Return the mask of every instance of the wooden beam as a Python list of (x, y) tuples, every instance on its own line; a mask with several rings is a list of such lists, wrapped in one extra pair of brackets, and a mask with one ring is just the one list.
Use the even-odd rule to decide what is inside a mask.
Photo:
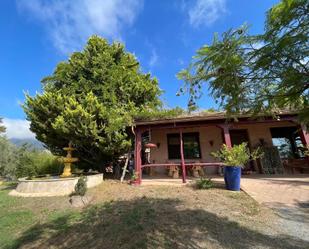
[(180, 131), (180, 151), (181, 159), (182, 173), (182, 177), (183, 183), (186, 183), (186, 172), (185, 161), (184, 157), (183, 144), (183, 140), (182, 131)]
[(142, 170), (141, 166), (142, 162), (141, 159), (142, 141), (141, 130), (140, 130), (137, 128), (136, 127), (135, 134), (135, 150), (134, 154), (135, 164), (135, 171), (138, 175), (137, 183), (140, 184), (141, 184), (142, 178)]
[(309, 145), (309, 133), (304, 125), (301, 126), (300, 134), (302, 141), (303, 145), (306, 147), (308, 147)]
[(221, 128), (223, 132), (224, 142), (227, 146), (229, 148), (233, 147), (232, 146), (231, 138), (230, 135), (229, 131), (230, 125), (226, 124), (222, 124), (224, 125), (220, 125)]
[(280, 117), (280, 119), (276, 120), (271, 118), (263, 120), (256, 120), (240, 119), (237, 121), (230, 121), (229, 123), (225, 123), (225, 120), (212, 120), (196, 121), (176, 122), (176, 121), (172, 123), (170, 122), (164, 123), (142, 124), (137, 124), (137, 127), (144, 130), (145, 131), (149, 129), (150, 128), (154, 130), (159, 129), (176, 129), (174, 128), (182, 129), (184, 128), (203, 127), (215, 126), (220, 127), (226, 125), (231, 125), (237, 127), (237, 125), (263, 124), (276, 124), (284, 122), (290, 122), (296, 125), (298, 125), (297, 119), (293, 115), (292, 117), (286, 116), (288, 117)]
[[(141, 121), (143, 120), (137, 121), (134, 123), (138, 126), (148, 125), (161, 124), (168, 124), (166, 123), (174, 124), (178, 123), (197, 122), (211, 122), (213, 121), (219, 123), (219, 122), (224, 123), (230, 121), (234, 121), (235, 119), (231, 117), (227, 117), (227, 115), (222, 113), (220, 115), (204, 116), (196, 116), (178, 117), (165, 119), (147, 120)], [(247, 120), (255, 120), (259, 121), (268, 120), (278, 120), (287, 119), (297, 121), (297, 118), (298, 114), (286, 113), (287, 114), (280, 113), (282, 114), (277, 114), (276, 117), (272, 115), (260, 115), (253, 117), (250, 115), (238, 115), (237, 119), (238, 121)]]

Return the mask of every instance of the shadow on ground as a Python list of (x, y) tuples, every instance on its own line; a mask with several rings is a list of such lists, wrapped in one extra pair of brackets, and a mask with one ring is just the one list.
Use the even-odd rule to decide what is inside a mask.
[(215, 214), (201, 209), (185, 209), (180, 200), (172, 199), (148, 198), (144, 197), (135, 200), (110, 202), (104, 205), (94, 206), (85, 209), (78, 218), (68, 215), (64, 215), (48, 223), (35, 225), (23, 233), (16, 242), (15, 247), (30, 248), (136, 248), (184, 248), (189, 249), (198, 248), (240, 248), (244, 249), (255, 248), (306, 248), (308, 242), (290, 236), (278, 235), (267, 235), (246, 227), (241, 226), (237, 223)]
[(304, 186), (309, 186), (309, 182), (306, 180), (300, 180), (286, 179), (282, 180), (278, 179), (267, 179), (270, 183), (282, 185), (280, 184), (287, 184), (291, 186), (297, 186), (295, 187)]
[(308, 202), (300, 202), (295, 200), (295, 205), (288, 205), (279, 202), (275, 203), (271, 203), (271, 207), (275, 212), (278, 217), (282, 227), (286, 231), (284, 232), (290, 235), (307, 240), (308, 245), (307, 248), (309, 248), (309, 237), (308, 233), (309, 229), (309, 213)]
[(265, 203), (264, 204), (279, 212), (276, 214), (278, 215), (282, 218), (292, 221), (297, 222), (304, 223), (308, 224), (309, 218), (309, 202), (300, 202), (296, 200), (295, 201), (295, 205), (288, 205), (284, 203), (279, 202)]
[(259, 175), (251, 177), (252, 176), (246, 177), (243, 178), (258, 180), (262, 181), (266, 181), (270, 183), (275, 184), (282, 185), (282, 184), (291, 186), (296, 187), (304, 187), (309, 186), (309, 180), (308, 182), (309, 174), (298, 174), (296, 175), (269, 175), (267, 176), (263, 175)]

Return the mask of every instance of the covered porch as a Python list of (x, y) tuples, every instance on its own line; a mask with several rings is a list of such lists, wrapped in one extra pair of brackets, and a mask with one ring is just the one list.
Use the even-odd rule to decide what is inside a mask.
[[(229, 147), (242, 142), (247, 142), (250, 150), (260, 145), (274, 146), (274, 138), (278, 132), (273, 132), (273, 128), (288, 128), (293, 131), (296, 130), (303, 147), (306, 147), (309, 143), (309, 136), (304, 127), (297, 123), (295, 115), (282, 115), (278, 121), (271, 118), (264, 118), (260, 120), (250, 120), (247, 118), (241, 118), (236, 122), (227, 122), (225, 116), (217, 116), (181, 118), (166, 120), (145, 121), (136, 123), (135, 132), (135, 151), (134, 155), (135, 169), (139, 184), (141, 183), (144, 175), (148, 174), (146, 179), (167, 178), (178, 178), (182, 180), (182, 183), (186, 183), (188, 179), (188, 175), (195, 177), (212, 174), (220, 174), (222, 171), (223, 163), (217, 161), (210, 155), (212, 151), (217, 151), (224, 142)], [(250, 162), (245, 169), (257, 173), (265, 173), (261, 167), (260, 162)], [(307, 159), (301, 159), (307, 163)]]

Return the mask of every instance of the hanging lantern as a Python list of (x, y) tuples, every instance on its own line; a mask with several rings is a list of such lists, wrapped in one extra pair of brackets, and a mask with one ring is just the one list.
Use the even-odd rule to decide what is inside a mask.
[(144, 145), (146, 149), (147, 148), (157, 148), (157, 144), (150, 142), (151, 140), (151, 129), (149, 129), (149, 142)]
[(146, 143), (144, 146), (147, 148), (157, 148), (157, 145), (153, 143)]

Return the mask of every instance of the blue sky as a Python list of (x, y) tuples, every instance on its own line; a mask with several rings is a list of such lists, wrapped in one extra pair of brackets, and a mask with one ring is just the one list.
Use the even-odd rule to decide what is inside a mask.
[[(251, 33), (258, 33), (263, 31), (265, 16), (265, 11), (279, 1), (271, 0), (143, 0), (20, 0), (0, 0), (0, 29), (2, 35), (0, 41), (0, 80), (1, 84), (0, 101), (0, 117), (4, 117), (5, 124), (8, 128), (8, 137), (26, 137), (33, 136), (28, 131), (28, 124), (25, 120), (25, 115), (20, 105), (24, 100), (24, 90), (32, 95), (41, 90), (40, 80), (45, 76), (51, 74), (59, 61), (66, 60), (71, 52), (81, 49), (90, 35), (97, 34), (110, 40), (117, 40), (125, 43), (127, 50), (135, 54), (141, 64), (143, 71), (148, 72), (158, 78), (160, 86), (165, 92), (162, 97), (167, 107), (179, 106), (186, 107), (189, 96), (176, 97), (176, 93), (182, 83), (174, 76), (189, 63), (196, 50), (204, 44), (210, 43), (214, 32), (222, 32), (230, 28), (237, 27), (246, 22), (251, 25)], [(198, 104), (202, 108), (215, 107), (214, 101), (207, 94), (207, 87), (205, 87), (205, 94)]]

